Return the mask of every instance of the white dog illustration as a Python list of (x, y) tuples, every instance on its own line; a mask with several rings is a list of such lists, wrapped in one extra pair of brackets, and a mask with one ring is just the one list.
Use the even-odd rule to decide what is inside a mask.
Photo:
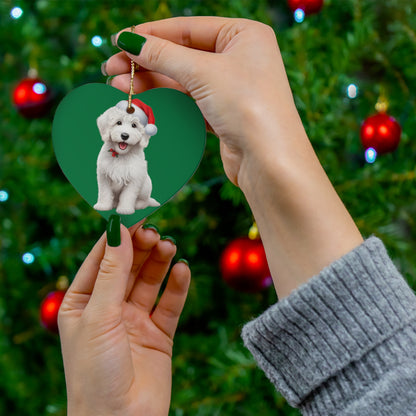
[(157, 133), (157, 128), (154, 123), (154, 118), (152, 109), (139, 100), (134, 99), (129, 110), (127, 101), (121, 101), (115, 106), (110, 108), (97, 118), (98, 128), (104, 143), (98, 156), (97, 163), (98, 200), (94, 207), (97, 211), (106, 211), (116, 208), (116, 212), (123, 215), (133, 214), (137, 210), (149, 207), (161, 206), (155, 199), (151, 198), (152, 188), (152, 183), (148, 173), (144, 150), (148, 145), (150, 137)]

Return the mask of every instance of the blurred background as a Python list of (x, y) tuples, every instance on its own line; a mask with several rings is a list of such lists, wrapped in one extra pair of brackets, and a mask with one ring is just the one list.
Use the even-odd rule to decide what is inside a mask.
[[(297, 105), (310, 139), (326, 171), (364, 236), (376, 235), (384, 241), (396, 265), (416, 290), (416, 169), (415, 165), (416, 145), (416, 0), (376, 0), (150, 0), (142, 1), (76, 0), (0, 1), (0, 415), (66, 415), (65, 383), (58, 336), (54, 331), (54, 319), (65, 280), (71, 281), (87, 253), (105, 229), (106, 223), (75, 191), (60, 170), (53, 153), (51, 129), (54, 112), (60, 100), (74, 88), (91, 82), (106, 83), (99, 65), (117, 50), (111, 45), (110, 36), (123, 28), (144, 22), (174, 16), (211, 15), (256, 19), (270, 25), (275, 29)], [(199, 169), (189, 183), (167, 204), (147, 219), (158, 226), (162, 235), (175, 236), (178, 246), (177, 258), (183, 257), (189, 260), (193, 274), (193, 281), (175, 342), (173, 368), (174, 377), (171, 415), (298, 415), (273, 388), (243, 346), (240, 337), (241, 326), (277, 300), (273, 288), (267, 287), (267, 269), (253, 232), (253, 217), (239, 190), (227, 181), (220, 163), (218, 138), (208, 135), (205, 153)], [(236, 254), (250, 263), (233, 268)]]

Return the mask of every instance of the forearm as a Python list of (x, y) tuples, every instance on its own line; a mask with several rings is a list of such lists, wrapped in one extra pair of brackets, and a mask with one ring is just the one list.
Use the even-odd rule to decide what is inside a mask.
[(332, 186), (313, 149), (297, 114), (288, 114), (292, 119), (286, 120), (287, 128), (271, 126), (266, 134), (274, 139), (268, 141), (268, 147), (258, 147), (250, 152), (248, 157), (243, 159), (239, 175), (239, 185), (246, 196), (258, 225), (277, 293), (279, 298), (287, 296), (291, 291), (317, 274), (326, 266), (360, 244), (363, 240), (351, 217)]

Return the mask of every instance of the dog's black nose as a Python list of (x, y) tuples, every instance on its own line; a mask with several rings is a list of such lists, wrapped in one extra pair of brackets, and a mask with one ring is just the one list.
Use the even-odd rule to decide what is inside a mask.
[(122, 140), (127, 140), (129, 138), (129, 134), (125, 133), (122, 133), (121, 136)]

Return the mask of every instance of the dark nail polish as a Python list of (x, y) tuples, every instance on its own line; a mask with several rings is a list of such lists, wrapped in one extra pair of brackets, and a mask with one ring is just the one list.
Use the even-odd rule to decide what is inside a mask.
[(169, 236), (163, 236), (162, 235), (161, 240), (167, 240), (171, 242), (175, 245), (176, 245), (176, 241), (173, 237)]
[(156, 225), (150, 224), (145, 224), (141, 227), (146, 230), (146, 229), (150, 229), (156, 231), (158, 234), (159, 232), (159, 230)]
[(107, 60), (103, 62), (102, 61), (101, 67), (101, 71), (102, 75), (107, 76), (108, 76), (108, 74), (106, 70), (106, 68)]
[(117, 46), (122, 49), (134, 55), (139, 55), (143, 46), (147, 39), (143, 37), (134, 33), (125, 31), (120, 34), (117, 41)]
[(114, 214), (110, 216), (110, 217), (107, 224), (107, 239), (108, 245), (112, 247), (116, 247), (120, 245), (121, 244), (120, 227), (120, 216)]
[(185, 263), (189, 268), (189, 262), (185, 259), (182, 258), (178, 260), (178, 264), (180, 262)]

